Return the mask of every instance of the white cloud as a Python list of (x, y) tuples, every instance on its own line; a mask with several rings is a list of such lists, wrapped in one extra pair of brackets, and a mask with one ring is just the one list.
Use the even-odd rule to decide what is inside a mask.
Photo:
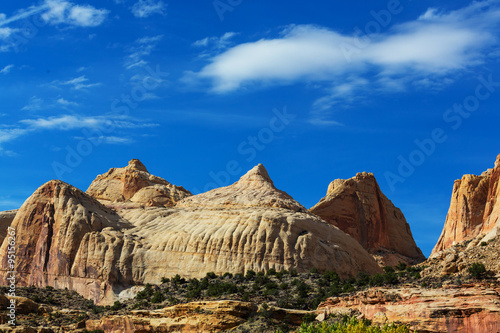
[(136, 67), (140, 67), (145, 65), (148, 63), (142, 58), (151, 54), (151, 53), (162, 39), (164, 35), (158, 35), (156, 36), (147, 36), (137, 39), (132, 46), (128, 48), (127, 52), (129, 53), (126, 58), (124, 66), (128, 69)]
[(61, 105), (66, 107), (73, 106), (78, 106), (79, 104), (75, 102), (69, 101), (63, 98), (59, 98), (57, 101), (57, 103)]
[(100, 25), (105, 19), (109, 11), (104, 9), (97, 9), (91, 6), (85, 6), (75, 5), (70, 9), (68, 17), (69, 22), (74, 25), (85, 27), (94, 27)]
[(8, 74), (11, 70), (11, 69), (15, 67), (13, 64), (11, 64), (4, 67), (4, 68), (0, 70), (0, 74)]
[(62, 0), (45, 0), (45, 4), (48, 9), (41, 15), (43, 20), (48, 23), (56, 25), (59, 24), (66, 24), (83, 27), (94, 27), (102, 24), (108, 15), (109, 11), (105, 9), (98, 9), (89, 5), (76, 5), (71, 2)]
[(36, 111), (42, 109), (43, 100), (39, 98), (36, 96), (32, 96), (30, 99), (29, 103), (22, 108), (21, 110), (24, 111)]
[(227, 47), (230, 43), (231, 38), (232, 38), (237, 35), (236, 33), (232, 32), (226, 32), (225, 34), (220, 37), (207, 37), (200, 40), (195, 41), (192, 45), (196, 47), (207, 47), (211, 45), (218, 49), (222, 49)]
[(109, 144), (127, 144), (134, 143), (135, 141), (128, 137), (107, 136), (98, 136), (94, 137), (90, 137), (88, 138), (80, 137), (75, 137), (75, 139), (80, 140), (89, 140), (92, 142), (97, 142)]
[[(124, 130), (148, 128), (159, 126), (154, 123), (148, 123), (126, 116), (93, 116), (71, 115), (59, 115), (57, 116), (26, 119), (22, 120), (15, 124), (9, 125), (2, 125), (0, 128), (0, 156), (11, 156), (15, 155), (11, 151), (5, 150), (2, 144), (8, 143), (24, 136), (43, 131), (70, 131), (87, 129), (100, 130), (108, 130), (113, 127), (118, 134)], [(133, 139), (112, 135), (95, 137), (97, 139), (101, 139), (103, 143), (116, 144), (121, 144), (132, 143)]]
[(145, 18), (155, 14), (166, 15), (166, 5), (162, 2), (164, 1), (145, 0), (140, 0), (134, 4), (131, 9), (134, 16), (141, 18)]
[[(444, 78), (484, 62), (487, 54), (498, 45), (495, 35), (500, 21), (499, 0), (473, 2), (468, 6), (448, 13), (432, 7), (413, 21), (391, 27), (387, 31), (371, 35), (347, 34), (312, 25), (293, 25), (283, 30), (278, 37), (258, 40), (237, 45), (220, 51), (197, 73), (186, 73), (185, 81), (210, 82), (212, 92), (227, 93), (244, 87), (288, 84), (296, 82), (314, 82), (326, 91), (326, 96), (317, 100), (313, 106), (313, 112), (325, 112), (341, 101), (349, 101), (355, 91), (402, 91), (412, 83), (407, 77), (419, 82), (419, 87), (436, 87), (432, 82), (439, 82), (439, 77)], [(195, 42), (193, 46), (204, 47), (225, 39), (206, 38)], [(325, 121), (322, 117), (314, 119)]]
[(65, 81), (61, 82), (57, 81), (52, 82), (55, 84), (72, 86), (74, 89), (79, 90), (94, 87), (101, 85), (101, 83), (88, 83), (89, 79), (84, 75)]

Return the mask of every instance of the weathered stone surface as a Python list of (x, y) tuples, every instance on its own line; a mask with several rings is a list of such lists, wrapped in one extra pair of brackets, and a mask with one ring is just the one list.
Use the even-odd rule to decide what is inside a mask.
[[(87, 249), (98, 253), (98, 260), (86, 263), (85, 267), (75, 267), (75, 262), (80, 262), (78, 253), (81, 249), (82, 241), (93, 232), (98, 232), (104, 229), (119, 230), (124, 230), (131, 225), (120, 218), (116, 213), (100, 204), (97, 200), (87, 195), (81, 191), (63, 182), (54, 180), (47, 183), (39, 188), (21, 207), (12, 223), (12, 227), (16, 229), (16, 244), (17, 248), (15, 265), (17, 285), (22, 286), (34, 285), (39, 286), (49, 285), (60, 288), (67, 288), (75, 290), (85, 296), (90, 297), (94, 290), (91, 286), (98, 286), (98, 299), (100, 292), (101, 282), (114, 280), (113, 276), (118, 270), (109, 262), (104, 262), (111, 256), (107, 251), (111, 246), (112, 242), (98, 244), (97, 249)], [(6, 286), (6, 271), (10, 270), (7, 264), (7, 239), (0, 248), (1, 268), (0, 282)], [(80, 271), (75, 275), (75, 269)]]
[(256, 305), (248, 302), (228, 301), (213, 301), (211, 302), (195, 302), (177, 305), (162, 309), (149, 311), (145, 310), (133, 311), (128, 315), (107, 316), (99, 320), (90, 320), (86, 321), (86, 330), (96, 330), (101, 329), (108, 333), (160, 332), (216, 332), (228, 330), (237, 326), (245, 322), (251, 314), (257, 310)]
[(367, 318), (378, 324), (382, 324), (386, 322), (397, 322), (408, 324), (411, 330), (419, 332), (436, 332), (473, 333), (496, 332), (500, 330), (500, 298), (498, 289), (479, 285), (471, 285), (454, 288), (425, 289), (412, 287), (394, 288), (375, 288), (359, 292), (354, 295), (330, 298), (318, 307), (317, 313), (335, 314), (339, 313), (343, 314), (358, 310)]
[(2, 243), (7, 234), (8, 227), (10, 226), (15, 217), (18, 210), (8, 210), (10, 211), (6, 211), (0, 212), (0, 244)]
[[(371, 256), (351, 237), (308, 212), (288, 195), (276, 189), (262, 166), (257, 166), (231, 186), (184, 199), (177, 207), (123, 208), (116, 207), (117, 211), (108, 208), (92, 197), (61, 181), (52, 181), (39, 188), (22, 206), (12, 224), (18, 236), (16, 265), (18, 285), (52, 286), (71, 289), (102, 304), (111, 304), (124, 289), (147, 283), (160, 283), (161, 278), (180, 274), (186, 277), (201, 277), (210, 271), (220, 274), (225, 272), (242, 273), (250, 269), (259, 271), (274, 268), (278, 270), (295, 268), (299, 271), (307, 271), (313, 267), (323, 270), (336, 270), (341, 277), (353, 276), (362, 271), (373, 273), (382, 271)], [(6, 245), (4, 241), (0, 254), (3, 271), (0, 282), (5, 283)]]
[(114, 202), (123, 202), (128, 200), (147, 206), (162, 206), (169, 207), (174, 206), (176, 202), (192, 194), (180, 186), (176, 186), (161, 178), (150, 174), (144, 165), (139, 160), (135, 159), (130, 161), (127, 167), (110, 169), (107, 173), (98, 176), (91, 184), (86, 193), (98, 199)]
[(431, 258), (439, 252), (465, 240), (470, 240), (476, 237), (481, 237), (490, 234), (486, 239), (490, 239), (499, 234), (500, 198), (500, 155), (498, 155), (494, 168), (486, 171), (479, 176), (473, 175), (465, 175), (460, 179), (455, 181), (450, 206), (442, 233), (438, 241), (431, 254)]
[(338, 227), (358, 241), (368, 252), (374, 255), (382, 265), (395, 265), (400, 261), (412, 264), (425, 260), (424, 256), (413, 239), (409, 225), (400, 209), (395, 207), (392, 202), (382, 193), (373, 173), (358, 173), (355, 177), (346, 180), (338, 179), (330, 183), (326, 196), (309, 210), (323, 219), (327, 222)]

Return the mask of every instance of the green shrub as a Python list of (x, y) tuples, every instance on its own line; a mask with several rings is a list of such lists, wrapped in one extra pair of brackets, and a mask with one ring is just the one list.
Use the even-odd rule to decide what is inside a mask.
[(480, 246), (486, 246), (489, 244), (487, 242), (483, 241), (480, 243)]
[(302, 321), (305, 323), (310, 323), (314, 321), (316, 317), (315, 313), (308, 313), (303, 316)]
[(399, 261), (397, 265), (395, 266), (396, 270), (400, 271), (404, 271), (407, 267), (407, 264), (405, 262)]
[(206, 274), (206, 278), (210, 279), (214, 279), (218, 277), (217, 276), (214, 272), (209, 272)]
[(142, 291), (138, 292), (135, 298), (138, 300), (143, 300), (148, 299), (153, 295), (154, 291), (151, 284), (146, 284), (144, 289)]
[(383, 285), (385, 280), (383, 275), (378, 273), (374, 275), (370, 278), (370, 286), (381, 286)]
[(165, 277), (162, 277), (161, 279), (161, 283), (164, 284), (170, 282), (170, 279)]
[(291, 268), (293, 269), (290, 269), (289, 274), (290, 272), (290, 276), (295, 277), (298, 275), (297, 270), (295, 268)]
[(171, 280), (172, 283), (176, 285), (182, 284), (186, 283), (186, 280), (179, 275), (180, 274), (176, 274)]
[(248, 280), (253, 280), (251, 279), (255, 278), (256, 274), (254, 270), (248, 270), (246, 273), (245, 278)]
[(318, 272), (318, 269), (315, 267), (314, 267), (310, 269), (310, 273), (315, 274), (319, 273)]
[(275, 268), (270, 268), (266, 273), (267, 276), (275, 276), (277, 272)]
[(117, 311), (121, 309), (123, 306), (123, 304), (121, 302), (117, 301), (115, 301), (113, 305), (112, 305), (110, 309), (113, 311)]
[(484, 264), (476, 262), (477, 263), (473, 263), (468, 269), (469, 274), (475, 278), (478, 279), (483, 279), (486, 275), (486, 269), (484, 265)]
[(370, 321), (366, 320), (358, 320), (355, 318), (349, 318), (337, 323), (329, 324), (325, 322), (317, 324), (303, 322), (297, 333), (410, 333), (409, 328), (405, 325), (386, 324), (381, 328), (371, 325)]
[(223, 278), (231, 279), (233, 276), (233, 274), (228, 272), (227, 272), (223, 274)]
[(158, 291), (154, 293), (151, 299), (151, 303), (160, 303), (164, 301), (165, 300), (165, 296), (159, 291)]
[(370, 281), (370, 276), (368, 273), (364, 272), (359, 272), (357, 275), (356, 280), (356, 284), (361, 287), (369, 285)]

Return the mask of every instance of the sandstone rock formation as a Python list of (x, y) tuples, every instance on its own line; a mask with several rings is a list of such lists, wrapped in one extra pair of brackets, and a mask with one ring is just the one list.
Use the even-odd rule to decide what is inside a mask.
[[(71, 289), (102, 304), (112, 302), (130, 287), (147, 283), (160, 283), (161, 278), (180, 274), (186, 277), (201, 277), (210, 271), (220, 274), (225, 272), (242, 273), (250, 269), (258, 271), (274, 268), (278, 270), (295, 268), (299, 271), (307, 271), (313, 267), (323, 270), (336, 270), (341, 277), (355, 276), (360, 271), (374, 273), (382, 271), (370, 255), (348, 235), (311, 214), (284, 192), (275, 188), (264, 167), (260, 165), (251, 170), (233, 185), (181, 200), (175, 207), (143, 207), (112, 210), (87, 194), (61, 181), (51, 181), (39, 188), (22, 206), (12, 223), (18, 236), (16, 268), (18, 275), (18, 285), (52, 286)], [(125, 200), (137, 194), (138, 179), (157, 179), (135, 162), (122, 171), (113, 170), (98, 179), (88, 192), (105, 200)], [(0, 249), (3, 273), (0, 280), (5, 284), (6, 246), (5, 240)], [(122, 177), (117, 180), (113, 174), (136, 174), (140, 177)], [(122, 183), (120, 179), (136, 179)]]
[(414, 241), (409, 225), (400, 209), (395, 207), (392, 203), (382, 192), (373, 174), (364, 172), (358, 174), (354, 177), (346, 180), (338, 179), (330, 183), (326, 196), (319, 201), (310, 211), (329, 223), (336, 226), (357, 240), (367, 251), (375, 256), (382, 265), (396, 265), (400, 260), (413, 265), (426, 259)]
[(498, 332), (500, 328), (500, 289), (479, 285), (465, 285), (455, 288), (449, 288), (427, 289), (412, 287), (392, 288), (375, 288), (359, 292), (354, 295), (330, 298), (318, 307), (317, 313), (336, 314), (351, 314), (359, 312), (366, 318), (377, 324), (396, 322), (410, 325), (411, 331), (424, 332), (480, 333), (489, 332)]
[(431, 254), (431, 258), (439, 252), (465, 240), (470, 240), (476, 237), (481, 237), (486, 236), (486, 241), (498, 235), (500, 208), (500, 155), (498, 155), (494, 168), (483, 172), (480, 176), (472, 175), (465, 175), (460, 179), (455, 181), (450, 206), (442, 233), (438, 241)]
[(143, 164), (139, 160), (135, 159), (130, 161), (127, 167), (121, 168), (112, 168), (106, 173), (98, 176), (91, 184), (86, 193), (97, 199), (115, 202), (123, 202), (128, 200), (147, 206), (161, 206), (170, 207), (180, 200), (192, 194), (182, 187), (173, 185), (167, 181), (159, 177), (151, 175)]
[(251, 314), (257, 310), (255, 304), (249, 302), (229, 301), (213, 301), (209, 302), (195, 302), (177, 305), (162, 309), (149, 311), (143, 310), (131, 311), (130, 315), (122, 315), (108, 316), (98, 320), (90, 320), (86, 321), (86, 329), (90, 331), (97, 330), (102, 330), (108, 333), (160, 332), (216, 332), (225, 331), (235, 327), (245, 322)]
[(2, 243), (7, 234), (8, 227), (10, 226), (15, 217), (17, 213), (17, 210), (8, 210), (10, 211), (6, 211), (0, 212), (0, 244)]

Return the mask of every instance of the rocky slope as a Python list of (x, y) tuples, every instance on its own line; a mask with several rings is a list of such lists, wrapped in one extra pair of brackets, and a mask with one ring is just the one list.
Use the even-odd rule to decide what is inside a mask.
[(129, 162), (128, 166), (121, 168), (112, 168), (107, 173), (100, 175), (95, 179), (85, 193), (97, 199), (114, 202), (120, 202), (129, 201), (140, 204), (144, 206), (161, 206), (170, 207), (182, 199), (191, 195), (191, 193), (182, 187), (173, 185), (161, 178), (150, 174), (142, 163), (139, 160), (135, 159)]
[[(278, 270), (295, 268), (300, 272), (316, 267), (320, 270), (336, 270), (341, 277), (353, 276), (362, 271), (373, 273), (380, 272), (380, 268), (367, 252), (348, 235), (311, 214), (284, 192), (275, 188), (262, 165), (256, 166), (233, 185), (181, 200), (174, 208), (157, 207), (113, 206), (111, 200), (121, 202), (133, 198), (153, 180), (159, 182), (155, 176), (149, 175), (140, 162), (132, 160), (128, 167), (111, 171), (95, 180), (87, 192), (100, 199), (102, 203), (89, 195), (61, 181), (51, 181), (39, 188), (22, 206), (12, 223), (18, 236), (16, 267), (19, 285), (51, 286), (72, 289), (99, 303), (112, 303), (119, 293), (137, 284), (160, 283), (161, 278), (181, 274), (186, 277), (201, 277), (210, 271), (220, 274), (225, 272), (242, 273), (250, 269), (258, 271), (274, 268)], [(6, 253), (7, 242), (3, 241), (1, 252), (2, 269), (1, 282), (5, 285)], [(106, 207), (103, 202), (117, 210)]]
[(425, 260), (424, 256), (413, 239), (409, 225), (400, 209), (394, 206), (390, 200), (383, 194), (373, 174), (364, 172), (358, 174), (354, 177), (346, 180), (338, 179), (330, 183), (326, 196), (319, 201), (310, 211), (329, 223), (336, 226), (357, 240), (367, 251), (375, 256), (382, 265), (395, 265), (400, 261), (412, 264)]
[(317, 312), (319, 314), (359, 314), (363, 317), (369, 319), (378, 324), (393, 322), (408, 324), (413, 331), (420, 332), (480, 333), (489, 332), (498, 332), (500, 328), (500, 288), (483, 285), (464, 285), (459, 287), (454, 287), (434, 289), (430, 289), (411, 287), (389, 288), (385, 287), (375, 288), (359, 292), (353, 295), (330, 298), (319, 306)]
[(465, 240), (470, 240), (476, 237), (485, 238), (486, 241), (498, 235), (500, 208), (500, 155), (498, 155), (494, 168), (486, 171), (479, 176), (473, 175), (465, 175), (460, 179), (455, 181), (450, 206), (442, 233), (437, 243), (432, 252), (431, 257), (436, 256), (439, 252)]

